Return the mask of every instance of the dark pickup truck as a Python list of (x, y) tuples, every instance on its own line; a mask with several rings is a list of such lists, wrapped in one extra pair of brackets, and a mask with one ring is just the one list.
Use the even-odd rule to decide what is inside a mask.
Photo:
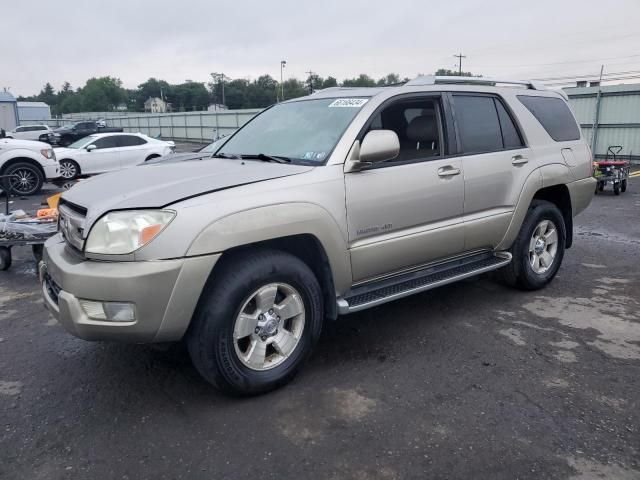
[(98, 133), (123, 132), (123, 128), (109, 128), (101, 126), (101, 122), (91, 121), (85, 121), (63, 126), (63, 127), (58, 128), (47, 134), (43, 134), (39, 139), (52, 145), (68, 146), (72, 143), (89, 135)]

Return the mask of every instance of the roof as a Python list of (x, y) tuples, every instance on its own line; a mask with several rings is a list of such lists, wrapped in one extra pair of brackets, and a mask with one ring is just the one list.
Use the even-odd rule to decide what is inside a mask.
[(19, 107), (23, 108), (28, 107), (49, 108), (49, 105), (44, 102), (36, 102), (22, 101), (18, 101), (17, 103), (18, 107)]
[(0, 102), (16, 102), (16, 100), (11, 93), (2, 91), (0, 91)]

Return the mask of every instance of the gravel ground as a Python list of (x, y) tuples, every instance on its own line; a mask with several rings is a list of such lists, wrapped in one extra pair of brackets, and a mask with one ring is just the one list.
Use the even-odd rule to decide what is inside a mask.
[[(345, 317), (327, 325), (316, 352), (303, 372), (288, 387), (261, 397), (240, 400), (223, 397), (198, 376), (181, 344), (162, 351), (148, 346), (90, 343), (71, 337), (44, 311), (30, 251), (16, 248), (13, 268), (0, 274), (0, 479), (112, 478), (195, 479), (293, 478), (362, 479), (450, 478), (455, 479), (640, 478), (640, 221), (640, 178), (635, 178), (626, 194), (615, 196), (609, 191), (595, 197), (591, 207), (576, 219), (576, 238), (553, 285), (542, 291), (522, 293), (500, 286), (487, 275)], [(38, 198), (14, 203), (28, 207), (39, 202)]]

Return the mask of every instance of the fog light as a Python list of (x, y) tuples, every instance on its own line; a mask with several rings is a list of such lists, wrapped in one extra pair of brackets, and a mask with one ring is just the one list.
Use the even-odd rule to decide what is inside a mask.
[(130, 322), (135, 321), (135, 309), (134, 304), (122, 302), (100, 302), (85, 300), (80, 300), (80, 303), (84, 311), (89, 318), (96, 320), (101, 320), (117, 322)]

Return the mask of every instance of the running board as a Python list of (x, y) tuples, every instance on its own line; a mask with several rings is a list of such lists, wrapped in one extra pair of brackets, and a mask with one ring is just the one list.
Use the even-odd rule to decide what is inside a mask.
[(465, 257), (439, 264), (416, 271), (396, 276), (392, 278), (373, 282), (354, 288), (347, 293), (344, 298), (338, 298), (338, 314), (345, 314), (352, 313), (431, 289), (503, 267), (511, 262), (512, 255), (507, 252), (486, 252)]

